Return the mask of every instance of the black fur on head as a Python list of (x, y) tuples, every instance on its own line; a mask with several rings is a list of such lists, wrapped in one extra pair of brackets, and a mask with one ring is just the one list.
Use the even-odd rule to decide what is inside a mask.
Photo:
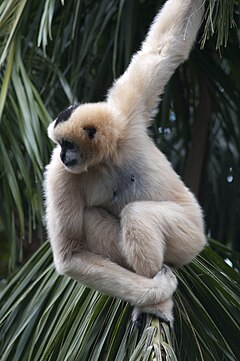
[(80, 104), (75, 104), (77, 105), (72, 105), (70, 106), (66, 109), (59, 113), (56, 119), (54, 127), (55, 128), (59, 123), (67, 121), (70, 117), (72, 113), (79, 105)]

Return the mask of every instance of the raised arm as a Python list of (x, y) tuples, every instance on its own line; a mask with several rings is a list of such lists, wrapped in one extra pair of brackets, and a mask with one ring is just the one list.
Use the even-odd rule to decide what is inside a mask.
[(146, 126), (147, 126), (151, 118), (151, 114), (157, 105), (159, 100), (159, 96), (163, 93), (165, 86), (178, 66), (188, 58), (191, 49), (201, 22), (204, 8), (204, 0), (168, 0), (156, 17), (152, 24), (145, 40), (142, 45), (141, 50), (134, 55), (130, 64), (125, 72), (114, 84), (109, 92), (107, 100), (109, 104), (120, 111), (129, 121), (139, 123), (142, 119)]

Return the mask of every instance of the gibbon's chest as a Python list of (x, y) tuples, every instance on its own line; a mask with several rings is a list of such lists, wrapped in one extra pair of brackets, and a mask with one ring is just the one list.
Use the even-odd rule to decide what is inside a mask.
[(129, 154), (126, 154), (126, 158), (122, 161), (122, 166), (112, 166), (102, 165), (101, 169), (98, 167), (86, 173), (86, 179), (82, 179), (82, 183), (86, 191), (85, 196), (86, 206), (99, 206), (118, 216), (126, 205), (135, 201), (166, 201), (175, 199), (175, 188), (183, 190), (183, 186), (181, 182), (164, 155), (150, 142), (149, 145), (149, 153), (142, 152), (141, 149), (137, 152), (139, 155), (129, 160)]
[(124, 206), (133, 201), (150, 200), (152, 199), (151, 183), (149, 178), (149, 174), (146, 173), (141, 165), (141, 162), (136, 160), (122, 167), (106, 168), (103, 172), (91, 178), (92, 185), (88, 184), (88, 188), (90, 192), (88, 196), (88, 205), (93, 206), (102, 206), (113, 214), (119, 215)]
[(140, 167), (140, 163), (136, 162), (127, 165), (123, 168), (117, 168), (113, 170), (111, 178), (111, 184), (109, 188), (109, 198), (104, 206), (114, 214), (118, 215), (124, 207), (127, 204), (134, 201), (141, 200), (148, 198), (149, 185), (147, 176)]

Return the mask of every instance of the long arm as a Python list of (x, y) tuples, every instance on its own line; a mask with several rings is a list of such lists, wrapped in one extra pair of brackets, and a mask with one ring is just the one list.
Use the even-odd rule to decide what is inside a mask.
[[(67, 275), (89, 287), (96, 289), (102, 292), (122, 299), (131, 303), (131, 304), (143, 307), (165, 301), (171, 297), (177, 286), (177, 281), (170, 269), (166, 269), (164, 268), (152, 279), (147, 278), (130, 271), (103, 257), (92, 252), (83, 250), (73, 254), (68, 258), (58, 264), (57, 270), (61, 274)], [(61, 240), (66, 243), (67, 239)]]
[(139, 123), (141, 116), (143, 121), (148, 123), (151, 118), (151, 114), (157, 105), (159, 100), (159, 96), (163, 93), (165, 86), (176, 69), (180, 64), (188, 58), (191, 49), (201, 22), (204, 6), (204, 0), (168, 0), (158, 14), (152, 24), (140, 51), (134, 55), (128, 68), (125, 72), (115, 83), (109, 92), (107, 102), (121, 112), (129, 121)]

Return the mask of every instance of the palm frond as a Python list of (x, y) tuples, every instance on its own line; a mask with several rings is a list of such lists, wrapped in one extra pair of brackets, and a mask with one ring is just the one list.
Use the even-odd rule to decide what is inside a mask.
[(0, 6), (0, 26), (1, 30), (0, 43), (0, 67), (6, 59), (17, 29), (26, 6), (27, 0), (8, 0), (10, 1), (3, 0)]
[[(146, 316), (140, 328), (130, 322), (131, 307), (124, 302), (86, 288), (70, 278), (58, 276), (54, 271), (50, 247), (47, 242), (10, 281), (0, 297), (0, 340), (1, 360), (6, 361), (29, 360), (33, 361), (42, 360), (108, 360), (150, 360), (154, 357), (158, 360), (173, 360), (236, 361), (239, 355), (240, 317), (240, 279), (239, 272), (227, 265), (219, 255), (208, 246), (204, 252), (196, 261), (177, 272), (179, 280), (179, 288), (176, 294), (176, 308), (175, 333), (171, 333), (167, 325), (160, 323), (158, 319)], [(222, 245), (218, 250), (218, 243), (214, 242), (214, 248), (223, 253)], [(226, 249), (226, 257), (231, 258), (232, 251)], [(234, 257), (240, 259), (235, 252)]]
[(225, 0), (224, 1), (218, 0), (219, 1), (213, 0), (209, 0), (206, 6), (206, 10), (205, 17), (206, 20), (202, 37), (202, 40), (201, 44), (203, 48), (207, 40), (215, 34), (216, 34), (216, 48), (218, 49), (222, 46), (226, 47), (228, 42), (229, 36), (229, 30), (234, 27), (237, 27), (234, 18), (234, 7), (235, 1), (231, 1)]

